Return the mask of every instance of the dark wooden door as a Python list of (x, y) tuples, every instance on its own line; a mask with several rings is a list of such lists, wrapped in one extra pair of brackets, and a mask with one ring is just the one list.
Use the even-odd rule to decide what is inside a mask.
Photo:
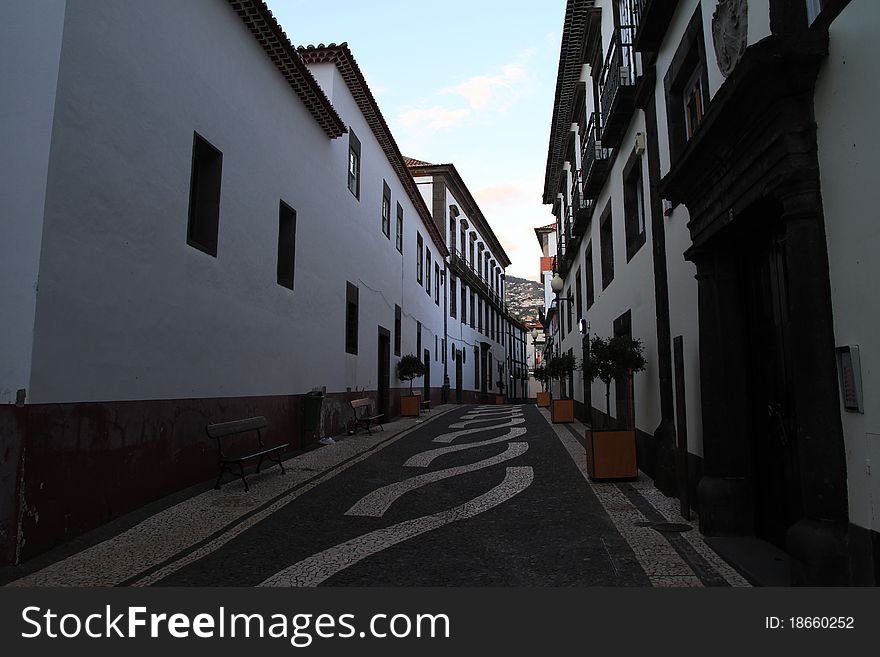
[(377, 379), (377, 413), (384, 414), (386, 418), (389, 416), (390, 382), (390, 332), (380, 326), (378, 330), (378, 356)]
[(426, 401), (430, 400), (431, 383), (430, 382), (431, 360), (430, 351), (425, 348), (423, 357), (425, 370), (423, 395), (422, 400)]
[(761, 230), (752, 235), (750, 248), (743, 249), (740, 272), (744, 333), (744, 352), (748, 385), (746, 392), (751, 461), (751, 479), (754, 493), (756, 535), (769, 541), (784, 549), (786, 530), (801, 518), (801, 499), (794, 410), (787, 343), (789, 328), (787, 293), (788, 286), (783, 229), (780, 225), (774, 228)]
[(462, 403), (463, 387), (463, 374), (462, 351), (458, 350), (456, 353), (456, 403), (460, 404)]

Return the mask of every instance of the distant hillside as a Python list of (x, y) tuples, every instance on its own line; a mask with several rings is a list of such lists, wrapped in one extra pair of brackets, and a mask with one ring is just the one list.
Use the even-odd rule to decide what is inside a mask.
[(544, 296), (543, 286), (539, 283), (529, 280), (515, 277), (508, 275), (506, 279), (506, 298), (511, 314), (522, 322), (539, 321), (539, 312), (543, 310)]

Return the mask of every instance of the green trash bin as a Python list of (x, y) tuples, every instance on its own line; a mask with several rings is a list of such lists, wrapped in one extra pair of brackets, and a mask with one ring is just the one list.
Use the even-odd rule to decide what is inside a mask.
[(312, 391), (306, 394), (303, 404), (303, 432), (309, 432), (318, 431), (320, 424), (321, 411), (324, 398), (324, 394), (320, 391)]

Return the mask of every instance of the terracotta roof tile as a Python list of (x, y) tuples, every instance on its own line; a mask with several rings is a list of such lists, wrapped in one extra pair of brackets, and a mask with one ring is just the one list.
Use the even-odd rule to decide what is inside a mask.
[(434, 166), (427, 162), (420, 160), (404, 156), (404, 162), (408, 168), (430, 166)]
[(289, 39), (263, 0), (227, 0), (241, 19), (324, 131), (331, 138), (336, 138), (348, 132), (345, 125), (328, 98), (296, 51)]

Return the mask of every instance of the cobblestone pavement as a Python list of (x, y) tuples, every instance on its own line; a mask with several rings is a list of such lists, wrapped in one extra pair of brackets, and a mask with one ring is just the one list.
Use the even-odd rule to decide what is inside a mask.
[(676, 500), (667, 499), (646, 479), (624, 484), (595, 484), (586, 479), (582, 426), (550, 424), (545, 412), (531, 405), (457, 406), (434, 412), (425, 423), (396, 423), (374, 437), (357, 436), (286, 461), (289, 474), (283, 477), (275, 468), (252, 478), (249, 494), (238, 481), (192, 497), (150, 516), (119, 534), (18, 579), (11, 585), (328, 586), (739, 586), (747, 584), (703, 543), (697, 531), (665, 535), (645, 525), (663, 521), (679, 522)]

